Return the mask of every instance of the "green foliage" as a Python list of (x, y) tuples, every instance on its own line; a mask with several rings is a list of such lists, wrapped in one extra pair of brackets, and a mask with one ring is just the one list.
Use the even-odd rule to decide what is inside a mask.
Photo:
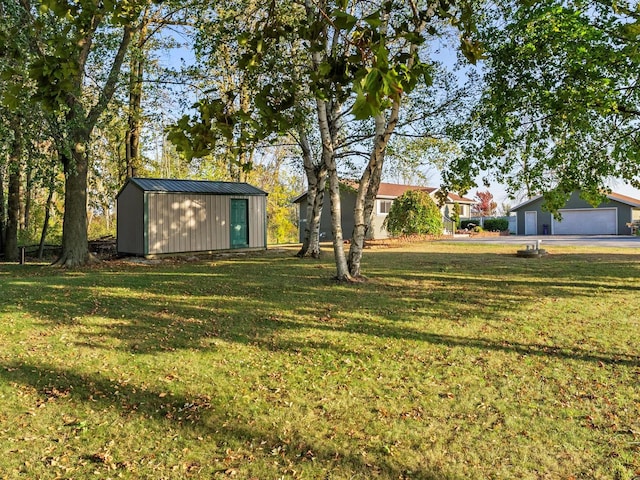
[(275, 155), (277, 160), (269, 164), (257, 164), (248, 175), (247, 181), (268, 192), (267, 203), (267, 244), (275, 244), (292, 243), (298, 241), (297, 206), (290, 203), (298, 190), (295, 178), (287, 174), (281, 166), (282, 157), (278, 158), (278, 151)]
[(621, 177), (637, 185), (640, 177), (640, 153), (637, 122), (640, 109), (640, 89), (636, 88), (639, 59), (635, 32), (639, 19), (636, 7), (600, 2), (565, 2), (546, 0), (541, 2), (501, 3), (489, 6), (478, 33), (486, 48), (490, 61), (485, 64), (486, 89), (476, 111), (465, 122), (462, 144), (465, 153), (452, 164), (443, 177), (452, 190), (469, 190), (479, 173), (507, 184), (509, 193), (544, 194), (547, 208), (554, 212), (563, 205), (574, 190), (582, 190), (587, 197), (601, 197), (609, 177)]
[(109, 236), (116, 237), (116, 223), (112, 220), (108, 222), (104, 216), (97, 216), (92, 219), (88, 226), (88, 238), (91, 240), (97, 239)]
[(507, 219), (497, 218), (488, 218), (483, 221), (485, 231), (505, 231), (509, 229), (509, 222)]
[(419, 234), (427, 234), (438, 235), (442, 233), (443, 227), (442, 215), (438, 207), (427, 192), (418, 190), (408, 191), (394, 200), (388, 215), (384, 223), (385, 227), (393, 236)]
[(450, 218), (454, 221), (456, 228), (459, 228), (460, 224), (461, 207), (459, 203), (458, 202), (454, 202)]
[(460, 223), (460, 228), (463, 229), (468, 229), (471, 224), (473, 226), (470, 228), (475, 228), (473, 227), (477, 226), (478, 222), (477, 220), (462, 220)]

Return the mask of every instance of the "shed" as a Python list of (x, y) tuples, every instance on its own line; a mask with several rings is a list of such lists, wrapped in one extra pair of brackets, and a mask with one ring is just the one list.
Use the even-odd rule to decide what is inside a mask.
[(267, 245), (266, 210), (266, 192), (246, 183), (210, 181), (140, 178), (130, 178), (117, 194), (117, 250), (119, 254), (146, 256), (192, 252), (205, 252), (236, 249), (265, 249)]
[(599, 205), (594, 207), (580, 197), (579, 191), (574, 191), (564, 207), (559, 210), (562, 220), (556, 220), (552, 214), (543, 208), (544, 197), (540, 196), (534, 197), (512, 209), (517, 215), (517, 235), (628, 235), (632, 233), (629, 224), (640, 220), (640, 200), (616, 193), (606, 194), (606, 200)]

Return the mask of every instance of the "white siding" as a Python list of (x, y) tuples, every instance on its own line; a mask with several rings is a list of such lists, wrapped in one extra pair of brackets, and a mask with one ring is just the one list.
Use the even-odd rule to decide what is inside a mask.
[(535, 235), (538, 233), (537, 228), (537, 211), (525, 211), (525, 235)]
[(558, 235), (568, 234), (579, 235), (591, 235), (606, 234), (613, 235), (617, 234), (617, 208), (592, 208), (589, 209), (559, 210), (563, 220), (559, 222), (553, 218), (552, 223), (552, 233)]

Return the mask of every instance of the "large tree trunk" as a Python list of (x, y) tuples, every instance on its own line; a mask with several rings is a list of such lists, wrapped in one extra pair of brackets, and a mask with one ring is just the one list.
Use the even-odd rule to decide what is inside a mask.
[[(65, 178), (65, 207), (63, 223), (62, 254), (54, 265), (73, 267), (83, 265), (96, 260), (88, 251), (87, 212), (87, 177), (89, 164), (88, 155), (88, 147), (92, 131), (98, 119), (106, 109), (115, 91), (122, 64), (133, 34), (133, 26), (124, 26), (123, 35), (109, 73), (98, 100), (87, 114), (79, 101), (82, 93), (82, 83), (85, 62), (89, 55), (93, 31), (88, 31), (87, 36), (82, 44), (82, 50), (79, 58), (80, 74), (75, 80), (77, 84), (75, 90), (67, 95), (67, 105), (68, 109), (66, 121), (69, 137), (67, 141), (62, 140), (57, 151), (66, 152), (62, 156)], [(67, 152), (71, 151), (71, 156)]]
[(5, 247), (4, 252), (6, 261), (16, 261), (19, 259), (18, 243), (18, 236), (20, 216), (20, 199), (21, 201), (20, 186), (21, 182), (20, 175), (20, 168), (22, 153), (22, 145), (21, 126), (17, 120), (13, 129), (14, 137), (10, 154), (8, 169), (9, 170), (7, 224), (6, 229)]
[(319, 232), (320, 228), (320, 221), (322, 213), (327, 176), (326, 164), (322, 163), (318, 165), (313, 161), (313, 155), (306, 134), (301, 131), (299, 141), (303, 154), (303, 162), (308, 184), (306, 215), (306, 222), (302, 246), (297, 256), (302, 257), (309, 256), (313, 258), (319, 258), (321, 253), (320, 246)]
[(87, 227), (87, 186), (88, 158), (82, 144), (76, 142), (72, 159), (63, 154), (63, 162), (65, 177), (65, 208), (63, 222), (62, 255), (54, 264), (61, 266), (72, 267), (83, 265), (90, 262), (93, 257), (89, 254)]

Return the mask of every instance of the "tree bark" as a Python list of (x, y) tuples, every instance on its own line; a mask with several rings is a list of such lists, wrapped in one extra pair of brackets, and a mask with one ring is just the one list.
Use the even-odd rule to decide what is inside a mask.
[(138, 38), (136, 45), (137, 49), (131, 57), (130, 64), (129, 95), (128, 129), (126, 136), (126, 178), (136, 177), (141, 163), (140, 154), (140, 141), (142, 129), (142, 88), (146, 58), (144, 51), (145, 43), (147, 39), (147, 19), (145, 18), (141, 27), (137, 34)]
[(87, 213), (87, 199), (88, 149), (91, 133), (98, 119), (107, 107), (115, 91), (120, 70), (133, 34), (133, 27), (125, 26), (119, 47), (114, 59), (107, 79), (100, 93), (98, 100), (87, 114), (79, 101), (82, 90), (82, 77), (84, 73), (84, 65), (90, 48), (92, 32), (88, 32), (80, 57), (81, 75), (77, 78), (76, 97), (71, 91), (67, 96), (68, 111), (66, 120), (69, 139), (58, 146), (58, 152), (65, 152), (61, 155), (65, 176), (65, 208), (63, 221), (62, 254), (54, 265), (69, 267), (81, 266), (95, 260), (88, 250)]
[[(348, 263), (350, 275), (354, 278), (361, 277), (361, 261), (363, 253), (364, 243), (371, 220), (376, 198), (380, 183), (387, 145), (398, 123), (400, 108), (403, 97), (400, 92), (393, 102), (387, 118), (383, 112), (375, 116), (375, 138), (368, 164), (361, 178), (354, 210), (354, 229), (349, 254)], [(425, 26), (425, 19), (420, 15), (415, 1), (409, 1), (410, 6), (413, 13), (413, 21), (414, 31), (419, 34)], [(417, 43), (409, 43), (409, 59), (406, 66), (410, 71), (416, 61), (414, 56), (418, 47)], [(386, 31), (386, 23), (388, 19), (384, 19), (381, 31)]]
[(55, 172), (50, 180), (48, 194), (45, 206), (45, 215), (41, 235), (38, 252), (37, 258), (42, 260), (44, 252), (44, 247), (48, 230), (50, 219), (50, 214), (51, 206), (55, 189)]
[(6, 234), (6, 220), (7, 216), (5, 202), (4, 176), (5, 170), (5, 164), (0, 162), (0, 251), (4, 254)]
[(375, 117), (375, 136), (373, 148), (367, 165), (360, 180), (354, 211), (354, 226), (349, 253), (348, 261), (349, 273), (354, 278), (361, 277), (361, 263), (366, 235), (369, 228), (377, 194), (380, 184), (386, 149), (390, 138), (398, 122), (400, 106), (400, 99), (394, 101), (388, 120), (382, 113)]
[(30, 228), (31, 218), (31, 208), (32, 200), (33, 180), (32, 169), (29, 165), (26, 171), (26, 190), (24, 196), (24, 204), (23, 225), (23, 229), (28, 232)]
[(341, 212), (340, 183), (337, 170), (334, 146), (336, 134), (335, 118), (337, 109), (331, 107), (329, 103), (323, 100), (316, 99), (320, 133), (322, 141), (322, 154), (323, 162), (326, 168), (329, 182), (330, 203), (332, 224), (333, 246), (337, 273), (336, 278), (340, 281), (348, 281), (352, 280), (349, 270), (345, 253), (341, 221), (342, 217)]
[(62, 254), (54, 264), (59, 266), (72, 267), (88, 264), (93, 258), (89, 253), (88, 244), (87, 219), (87, 185), (88, 159), (83, 143), (78, 142), (72, 152), (71, 159), (64, 153), (62, 157), (65, 176), (65, 208), (63, 220)]
[(319, 165), (314, 162), (313, 155), (309, 143), (308, 138), (304, 132), (300, 132), (299, 143), (303, 152), (303, 163), (308, 185), (306, 215), (306, 222), (302, 246), (297, 256), (301, 257), (309, 256), (313, 258), (319, 258), (321, 253), (319, 235), (320, 223), (323, 207), (327, 176), (326, 165), (322, 161)]
[(20, 204), (21, 196), (20, 187), (21, 183), (20, 174), (20, 168), (22, 153), (22, 138), (20, 121), (16, 119), (14, 122), (13, 131), (14, 136), (11, 149), (8, 168), (9, 172), (7, 214), (7, 220), (5, 246), (4, 252), (6, 261), (17, 261), (19, 258), (18, 241), (18, 236), (20, 216)]

